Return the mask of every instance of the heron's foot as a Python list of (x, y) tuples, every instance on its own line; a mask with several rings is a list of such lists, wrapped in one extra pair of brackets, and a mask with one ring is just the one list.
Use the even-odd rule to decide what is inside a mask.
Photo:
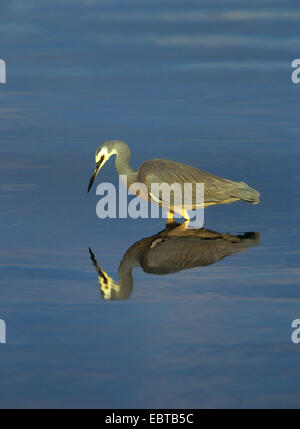
[(172, 224), (175, 222), (173, 218), (167, 218), (167, 223), (166, 221), (167, 225)]
[(187, 230), (190, 222), (190, 220), (185, 220), (185, 221), (174, 229), (174, 234), (177, 234), (178, 232), (182, 232)]
[(190, 222), (190, 218), (188, 213), (187, 211), (183, 209), (180, 214), (184, 218), (184, 222), (179, 226), (176, 229), (177, 233), (179, 231), (182, 231), (180, 232), (187, 230)]
[(183, 209), (181, 213), (181, 216), (185, 219), (185, 223), (186, 221), (189, 222), (190, 222), (190, 217), (187, 211)]
[(170, 224), (174, 223), (174, 212), (167, 212), (167, 225)]

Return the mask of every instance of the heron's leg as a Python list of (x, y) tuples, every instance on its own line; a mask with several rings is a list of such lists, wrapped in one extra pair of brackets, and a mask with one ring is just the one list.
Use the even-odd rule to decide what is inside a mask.
[(180, 226), (176, 228), (176, 231), (183, 231), (187, 229), (190, 222), (190, 218), (188, 212), (184, 209), (182, 209), (180, 213), (181, 215), (185, 220)]
[(174, 212), (172, 211), (167, 211), (167, 224), (175, 222), (174, 221)]
[(190, 222), (190, 217), (188, 213), (185, 209), (182, 209), (181, 216), (182, 214), (182, 216), (185, 220), (186, 221)]

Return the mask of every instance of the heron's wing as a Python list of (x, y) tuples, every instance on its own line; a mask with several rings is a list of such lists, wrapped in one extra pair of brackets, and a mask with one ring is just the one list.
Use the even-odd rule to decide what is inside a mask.
[[(234, 182), (214, 175), (207, 172), (185, 164), (177, 162), (159, 159), (155, 159), (144, 162), (139, 169), (139, 178), (147, 187), (150, 192), (152, 183), (166, 183), (170, 185), (178, 182), (183, 188), (184, 183), (189, 184), (204, 183), (204, 199), (205, 203), (213, 202), (220, 203), (231, 198), (244, 199), (251, 202), (259, 198), (259, 193), (243, 182)], [(191, 190), (194, 199), (195, 191), (195, 186), (191, 186)], [(154, 197), (159, 199), (160, 195), (154, 192)]]

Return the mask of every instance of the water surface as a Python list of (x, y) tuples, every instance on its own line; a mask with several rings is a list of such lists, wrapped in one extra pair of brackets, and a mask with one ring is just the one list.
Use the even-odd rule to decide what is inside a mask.
[[(0, 200), (1, 204), (0, 283), (1, 292), (0, 315), (7, 325), (7, 344), (0, 344), (1, 407), (87, 407), (108, 408), (298, 407), (300, 398), (299, 346), (291, 342), (291, 321), (300, 317), (299, 308), (299, 127), (298, 122), (300, 86), (292, 84), (290, 62), (299, 56), (299, 6), (297, 1), (203, 1), (126, 1), (72, 1), (28, 2), (10, 1), (3, 6), (0, 19), (1, 47), (0, 57), (7, 61), (7, 85), (0, 85), (0, 125), (1, 137)], [(254, 245), (209, 264), (167, 274), (146, 272), (141, 265), (132, 269), (132, 289), (126, 301), (105, 300), (99, 289), (98, 276), (90, 258), (89, 247), (106, 275), (118, 282), (118, 267), (128, 248), (145, 238), (155, 236), (165, 228), (164, 219), (97, 219), (95, 209), (98, 198), (94, 186), (90, 194), (85, 193), (94, 162), (94, 152), (100, 141), (117, 137), (128, 142), (132, 151), (132, 166), (137, 167), (144, 159), (163, 158), (181, 161), (233, 180), (243, 180), (261, 192), (261, 204), (254, 206), (243, 203), (211, 207), (205, 211), (205, 228), (216, 233), (238, 236), (254, 231), (260, 237)], [(105, 165), (97, 179), (118, 184), (113, 161)]]

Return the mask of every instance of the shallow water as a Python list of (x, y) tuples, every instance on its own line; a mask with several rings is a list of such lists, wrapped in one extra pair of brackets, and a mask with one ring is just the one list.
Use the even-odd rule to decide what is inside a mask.
[[(153, 1), (143, 4), (133, 0), (126, 2), (87, 2), (79, 0), (71, 7), (67, 0), (38, 7), (31, 0), (23, 4), (13, 1), (5, 6), (0, 18), (1, 46), (0, 56), (7, 61), (7, 85), (0, 85), (1, 166), (0, 171), (1, 232), (0, 253), (0, 318), (6, 321), (8, 343), (0, 345), (1, 407), (143, 407), (194, 408), (211, 407), (298, 407), (300, 398), (299, 345), (291, 342), (291, 321), (300, 317), (299, 250), (299, 133), (298, 118), (300, 85), (291, 84), (291, 61), (299, 56), (298, 2), (255, 2), (215, 1)], [(227, 178), (244, 181), (261, 192), (261, 204), (254, 206), (243, 203), (211, 207), (205, 211), (205, 228), (220, 234), (242, 235), (248, 232), (258, 233), (239, 250), (219, 235), (210, 243), (219, 260), (203, 261), (204, 250), (199, 243), (199, 257), (194, 251), (195, 267), (181, 270), (191, 260), (190, 241), (175, 240), (169, 261), (151, 251), (151, 239), (142, 241), (133, 248), (139, 255), (139, 266), (132, 268), (132, 281), (127, 288), (133, 258), (123, 256), (133, 244), (147, 237), (154, 237), (166, 227), (163, 219), (98, 219), (94, 210), (98, 199), (94, 185), (90, 194), (86, 193), (97, 145), (107, 138), (121, 138), (129, 143), (132, 153), (132, 166), (137, 167), (144, 159), (163, 158), (182, 161)], [(123, 290), (127, 300), (117, 301), (108, 300), (109, 292), (100, 291), (97, 273), (90, 258), (89, 247), (111, 286), (120, 291), (118, 267), (123, 258)], [(104, 166), (95, 182), (108, 181), (116, 184), (118, 180), (112, 160)]]

